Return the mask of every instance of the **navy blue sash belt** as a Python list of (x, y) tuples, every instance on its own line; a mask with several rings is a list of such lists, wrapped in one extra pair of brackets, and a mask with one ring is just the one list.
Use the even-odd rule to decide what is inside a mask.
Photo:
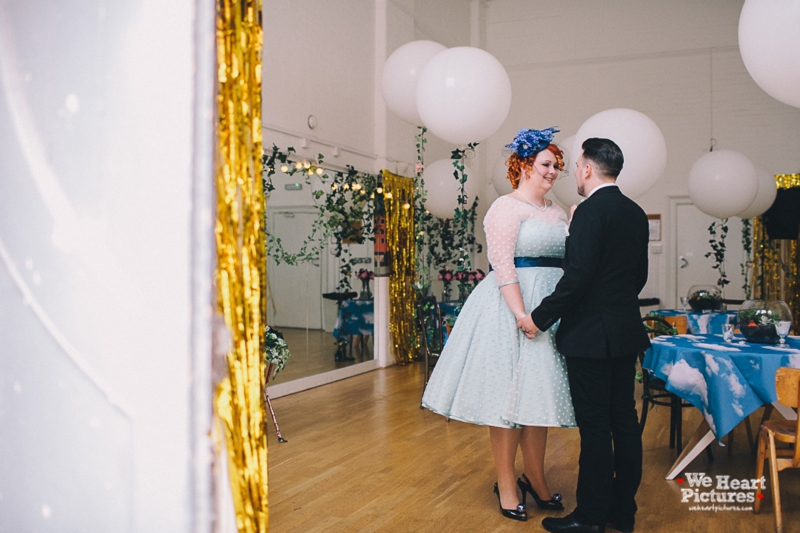
[[(515, 257), (514, 260), (515, 267), (519, 268), (532, 267), (548, 267), (563, 268), (563, 261), (561, 258), (551, 257)], [(493, 269), (491, 264), (489, 265), (490, 273)]]
[(563, 259), (554, 257), (515, 257), (514, 260), (515, 267), (519, 268), (532, 267), (549, 267), (562, 268), (563, 264)]

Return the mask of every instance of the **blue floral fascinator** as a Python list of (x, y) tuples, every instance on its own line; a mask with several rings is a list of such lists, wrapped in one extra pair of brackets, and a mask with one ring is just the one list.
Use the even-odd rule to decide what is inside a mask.
[(512, 150), (522, 158), (526, 158), (536, 154), (551, 144), (554, 134), (561, 131), (553, 127), (542, 130), (528, 129), (520, 129), (513, 141), (505, 147)]

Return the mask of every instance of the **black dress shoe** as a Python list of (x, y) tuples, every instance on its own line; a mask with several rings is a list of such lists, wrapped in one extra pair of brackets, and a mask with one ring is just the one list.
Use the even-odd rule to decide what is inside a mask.
[(605, 525), (592, 525), (580, 522), (571, 514), (562, 518), (546, 518), (541, 522), (544, 529), (552, 533), (605, 533)]

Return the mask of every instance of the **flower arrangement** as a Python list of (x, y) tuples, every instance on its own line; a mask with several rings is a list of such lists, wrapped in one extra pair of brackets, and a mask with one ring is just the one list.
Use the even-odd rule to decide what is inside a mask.
[(360, 268), (356, 273), (356, 277), (363, 282), (368, 281), (374, 279), (375, 275), (374, 272), (363, 268)]
[(460, 271), (455, 274), (455, 278), (458, 282), (459, 294), (459, 299), (463, 301), (467, 298), (474, 288), (481, 280), (485, 278), (485, 274), (482, 270), (478, 269), (473, 271)]
[(709, 286), (697, 285), (690, 288), (688, 296), (688, 303), (693, 311), (698, 313), (717, 310), (721, 309), (722, 305), (722, 296), (720, 290), (715, 286)]
[(744, 302), (738, 312), (737, 324), (740, 331), (747, 341), (757, 343), (777, 344), (781, 339), (779, 332), (781, 325), (785, 328), (782, 332), (784, 336), (788, 334), (792, 323), (792, 316), (790, 308), (783, 301), (775, 300), (752, 299)]
[(439, 272), (438, 279), (443, 282), (442, 301), (450, 301), (451, 282), (455, 279), (455, 274), (449, 267), (445, 265)]
[(286, 362), (291, 354), (288, 346), (282, 335), (278, 330), (265, 326), (262, 348), (263, 355), (267, 364), (272, 364), (273, 368), (272, 378), (281, 370), (285, 367)]
[(455, 273), (447, 266), (443, 267), (439, 272), (438, 280), (443, 281), (446, 283), (452, 282), (455, 278)]
[(361, 293), (358, 298), (361, 300), (368, 300), (372, 299), (372, 294), (369, 287), (369, 281), (375, 277), (375, 272), (362, 268), (356, 272), (356, 277), (360, 280), (362, 284), (362, 288)]

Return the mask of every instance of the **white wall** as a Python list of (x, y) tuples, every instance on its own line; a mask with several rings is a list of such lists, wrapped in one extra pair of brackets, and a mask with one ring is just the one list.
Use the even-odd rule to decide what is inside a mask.
[[(383, 62), (395, 49), (413, 40), (426, 39), (440, 42), (449, 47), (470, 44), (470, 0), (345, 0), (336, 2), (279, 0), (265, 3), (263, 20), (264, 32), (263, 105), (264, 145), (269, 148), (273, 143), (282, 149), (293, 145), (299, 158), (314, 158), (321, 153), (332, 171), (349, 165), (366, 172), (377, 172), (384, 168), (406, 176), (413, 175), (416, 158), (414, 137), (418, 130), (387, 111), (383, 103), (380, 88)], [(303, 184), (303, 191), (286, 191), (283, 185), (303, 180), (298, 173), (294, 178), (278, 173), (272, 178), (276, 187), (268, 201), (269, 207), (314, 205), (311, 193), (314, 188)], [(448, 158), (453, 147), (428, 134), (426, 161)], [(334, 290), (338, 280), (336, 261), (331, 261), (326, 290)], [(365, 254), (366, 246), (351, 247), (354, 258)], [(317, 117), (318, 125), (313, 130), (307, 126), (308, 114)], [(306, 138), (307, 148), (301, 148), (301, 138)], [(339, 156), (334, 155), (333, 145), (339, 147)], [(323, 304), (329, 308), (333, 305), (329, 300)]]
[[(278, 0), (265, 3), (264, 16), (263, 120), (265, 125), (265, 147), (275, 143), (280, 147), (295, 146), (300, 156), (313, 157), (322, 152), (327, 161), (338, 166), (350, 164), (361, 170), (375, 172), (383, 168), (393, 171), (405, 170), (406, 174), (412, 173), (415, 159), (414, 136), (417, 130), (386, 111), (381, 99), (379, 87), (383, 61), (399, 46), (417, 39), (435, 40), (449, 47), (470, 44), (470, 0), (344, 0), (335, 2)], [(427, 146), (431, 158), (449, 157), (450, 147), (433, 137)], [(311, 113), (318, 119), (318, 126), (313, 130), (307, 127), (307, 118)], [(336, 158), (331, 147), (312, 139), (345, 147)], [(310, 146), (306, 149), (300, 148), (298, 139), (306, 135)]]
[(0, 367), (0, 531), (188, 531), (190, 519), (189, 505), (190, 213), (195, 2), (142, 0), (131, 2), (0, 2)]
[[(415, 39), (431, 39), (450, 46), (469, 45), (484, 47), (504, 64), (512, 80), (513, 98), (510, 115), (497, 134), (483, 142), (472, 165), (482, 182), (480, 218), (496, 195), (488, 180), (504, 146), (521, 127), (561, 127), (560, 140), (572, 135), (588, 117), (607, 108), (628, 107), (646, 113), (659, 125), (667, 141), (668, 157), (665, 175), (651, 190), (636, 199), (648, 213), (662, 214), (664, 253), (651, 255), (651, 279), (643, 294), (670, 301), (670, 268), (673, 221), (669, 220), (669, 196), (687, 196), (686, 177), (693, 162), (708, 151), (712, 134), (718, 147), (741, 151), (773, 173), (796, 172), (800, 166), (796, 140), (800, 131), (800, 110), (773, 100), (753, 82), (739, 56), (737, 30), (743, 0), (680, 0), (550, 1), (536, 0), (348, 0), (336, 3), (336, 10), (320, 0), (282, 1), (265, 6), (265, 66), (265, 89), (264, 120), (301, 135), (312, 135), (357, 149), (361, 154), (344, 152), (334, 160), (329, 147), (312, 142), (302, 155), (326, 154), (326, 160), (365, 169), (413, 172), (415, 128), (390, 114), (381, 101), (379, 79), (383, 60), (399, 46)], [(453, 148), (430, 134), (426, 162), (447, 158)], [(297, 146), (298, 137), (265, 130), (266, 143)], [(309, 113), (319, 114), (320, 126), (312, 132), (304, 123)], [(309, 69), (329, 83), (300, 82)], [(476, 266), (487, 267), (484, 255), (476, 260)], [(482, 228), (478, 228), (478, 242), (484, 242)]]
[[(499, 158), (499, 149), (522, 127), (560, 126), (562, 139), (575, 133), (584, 120), (601, 110), (617, 107), (633, 108), (647, 114), (659, 125), (667, 142), (668, 160), (663, 178), (648, 192), (636, 199), (648, 213), (661, 214), (664, 224), (662, 242), (668, 243), (674, 227), (668, 212), (669, 196), (687, 195), (686, 177), (694, 161), (708, 151), (712, 134), (711, 118), (713, 110), (713, 133), (717, 148), (737, 149), (773, 173), (796, 172), (800, 166), (800, 152), (796, 149), (800, 126), (800, 110), (774, 100), (757, 86), (747, 73), (739, 55), (737, 33), (742, 1), (664, 1), (618, 0), (610, 3), (579, 0), (548, 2), (537, 0), (492, 0), (487, 9), (487, 49), (505, 65), (511, 77), (514, 97), (511, 112), (502, 129), (487, 142), (490, 168)], [(651, 279), (643, 294), (669, 299), (668, 280), (669, 249), (660, 255), (651, 255)]]

